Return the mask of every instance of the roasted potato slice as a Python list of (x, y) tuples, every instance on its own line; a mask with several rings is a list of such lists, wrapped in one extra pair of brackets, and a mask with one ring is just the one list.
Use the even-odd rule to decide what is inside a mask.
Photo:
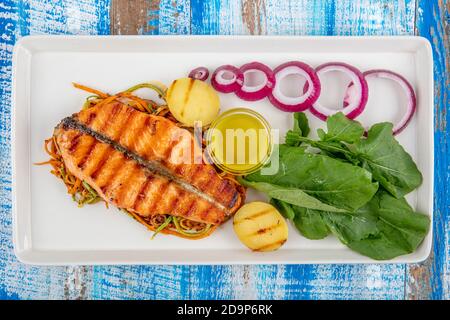
[(234, 216), (233, 226), (236, 234), (242, 243), (254, 251), (272, 251), (277, 249), (286, 242), (288, 235), (288, 229), (287, 224), (283, 216), (279, 213), (275, 207), (267, 203), (261, 202), (251, 202), (241, 207)]
[(182, 123), (193, 128), (195, 121), (200, 121), (202, 126), (208, 125), (218, 116), (220, 105), (220, 101), (217, 93), (211, 86), (203, 81), (197, 80), (190, 78), (182, 78), (174, 81), (169, 88), (167, 92), (166, 99), (169, 109), (175, 118)]

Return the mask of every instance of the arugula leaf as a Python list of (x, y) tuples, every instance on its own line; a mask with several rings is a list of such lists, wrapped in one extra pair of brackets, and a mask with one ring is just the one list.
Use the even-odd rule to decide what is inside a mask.
[(281, 201), (277, 199), (272, 198), (271, 200), (270, 198), (270, 203), (275, 207), (276, 207), (281, 214), (286, 218), (290, 220), (294, 219), (295, 215), (295, 213), (291, 205), (283, 201)]
[(293, 134), (293, 136), (296, 136), (307, 137), (310, 131), (308, 120), (306, 116), (303, 112), (295, 112), (293, 118), (294, 116), (294, 125), (293, 129), (288, 131), (286, 135), (285, 144), (291, 146), (299, 146), (301, 142), (294, 140), (290, 140), (289, 135)]
[(248, 182), (265, 182), (280, 187), (298, 189), (316, 198), (322, 202), (337, 208), (353, 211), (359, 208), (369, 201), (378, 189), (378, 184), (372, 182), (372, 176), (369, 172), (359, 167), (329, 157), (324, 155), (307, 153), (302, 149), (280, 145), (279, 148), (279, 171), (274, 175), (262, 175), (261, 170), (246, 176), (244, 180)]
[(404, 198), (400, 199), (396, 199), (382, 189), (374, 197), (365, 207), (360, 209), (355, 215), (363, 216), (370, 222), (360, 223), (356, 223), (358, 220), (341, 221), (339, 222), (332, 218), (338, 216), (343, 216), (342, 214), (332, 213), (323, 213), (324, 219), (331, 231), (345, 244), (353, 250), (377, 260), (382, 260), (391, 259), (397, 256), (411, 253), (416, 250), (428, 232), (430, 221), (427, 216), (414, 212)]
[(360, 140), (364, 133), (364, 129), (360, 123), (349, 119), (341, 112), (339, 112), (327, 118), (327, 134), (321, 129), (318, 130), (318, 135), (322, 141), (332, 141), (352, 143)]
[(335, 234), (339, 234), (338, 238), (345, 244), (347, 244), (352, 241), (365, 239), (371, 236), (377, 235), (379, 232), (377, 225), (377, 218), (373, 214), (373, 203), (370, 202), (354, 213), (342, 213), (336, 214), (332, 212), (323, 212), (322, 216), (329, 229)]
[(265, 182), (253, 182), (242, 178), (238, 178), (238, 181), (243, 185), (247, 187), (251, 187), (266, 194), (271, 198), (285, 202), (291, 204), (296, 205), (307, 208), (319, 210), (330, 211), (344, 212), (346, 210), (337, 208), (322, 202), (321, 201), (298, 188), (285, 187)]
[(327, 225), (322, 218), (321, 212), (314, 210), (300, 207), (296, 206), (293, 206), (295, 216), (293, 220), (294, 224), (304, 237), (313, 240), (317, 240), (322, 239), (329, 235), (330, 231)]
[(303, 142), (320, 149), (325, 154), (331, 157), (343, 159), (355, 165), (361, 166), (372, 173), (374, 179), (380, 183), (384, 188), (397, 198), (401, 198), (422, 184), (422, 176), (416, 165), (411, 157), (397, 141), (392, 134), (392, 123), (383, 123), (375, 124), (368, 132), (367, 140), (361, 136), (364, 130), (358, 122), (347, 119), (341, 112), (329, 117), (327, 121), (328, 132), (326, 133), (320, 129), (317, 131), (322, 140), (316, 141), (301, 136), (295, 132), (288, 132), (286, 139), (292, 145), (298, 145)]
[(384, 188), (397, 198), (401, 198), (422, 184), (422, 176), (416, 165), (410, 156), (393, 136), (392, 131), (393, 125), (390, 123), (380, 123), (372, 126), (368, 133), (367, 139), (363, 139), (349, 147), (362, 162), (362, 167), (372, 172), (374, 179), (378, 181)]
[(282, 215), (286, 218), (293, 221), (294, 224), (304, 237), (313, 240), (323, 239), (331, 233), (327, 226), (323, 220), (321, 215), (321, 211), (305, 208), (297, 206), (275, 199), (271, 199), (270, 203), (275, 206)]
[(299, 132), (303, 137), (307, 137), (309, 135), (310, 131), (309, 123), (305, 113), (301, 112), (297, 112), (293, 114), (294, 118), (294, 126), (293, 131), (295, 132)]

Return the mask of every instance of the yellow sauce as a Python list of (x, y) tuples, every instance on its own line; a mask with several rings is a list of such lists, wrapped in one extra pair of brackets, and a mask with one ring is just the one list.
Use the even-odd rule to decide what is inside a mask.
[(214, 121), (208, 133), (207, 139), (208, 151), (213, 161), (220, 169), (233, 174), (247, 174), (257, 170), (266, 162), (270, 155), (272, 146), (270, 127), (266, 120), (259, 114), (249, 109), (242, 108), (238, 108), (227, 111)]

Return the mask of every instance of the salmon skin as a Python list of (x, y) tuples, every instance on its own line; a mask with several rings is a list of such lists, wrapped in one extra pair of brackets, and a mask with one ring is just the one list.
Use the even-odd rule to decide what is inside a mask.
[(73, 175), (89, 184), (106, 201), (118, 207), (137, 214), (145, 219), (157, 214), (168, 214), (204, 223), (218, 225), (234, 214), (244, 202), (245, 190), (242, 186), (228, 179), (223, 179), (210, 164), (204, 162), (201, 157), (202, 149), (188, 130), (179, 127), (168, 119), (138, 111), (119, 102), (112, 102), (101, 106), (89, 108), (62, 120), (55, 130), (54, 134), (66, 167)]

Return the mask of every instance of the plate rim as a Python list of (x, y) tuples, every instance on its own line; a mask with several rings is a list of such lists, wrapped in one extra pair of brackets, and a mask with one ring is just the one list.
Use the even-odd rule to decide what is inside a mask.
[[(434, 88), (433, 59), (432, 48), (429, 40), (421, 36), (310, 36), (266, 35), (256, 37), (247, 35), (219, 35), (215, 36), (199, 35), (134, 35), (130, 36), (110, 35), (99, 35), (95, 36), (83, 35), (31, 35), (20, 38), (15, 44), (13, 49), (12, 64), (11, 111), (11, 159), (12, 178), (11, 182), (12, 192), (12, 236), (14, 252), (20, 262), (33, 265), (89, 265), (140, 264), (195, 265), (251, 264), (339, 264), (374, 263), (378, 264), (417, 263), (426, 260), (431, 252), (433, 240), (434, 204), (433, 198), (434, 194), (434, 107)], [(427, 84), (430, 98), (426, 104), (431, 106), (431, 121), (428, 132), (431, 152), (428, 157), (431, 165), (428, 169), (430, 176), (430, 188), (427, 201), (431, 212), (427, 212), (430, 219), (430, 229), (422, 244), (425, 248), (424, 252), (420, 255), (415, 254), (415, 258), (409, 257), (415, 253), (402, 256), (390, 260), (378, 261), (361, 255), (361, 259), (343, 260), (323, 260), (319, 259), (308, 261), (303, 260), (289, 261), (284, 260), (256, 261), (249, 260), (239, 261), (225, 259), (218, 261), (203, 259), (184, 261), (171, 260), (167, 261), (150, 261), (136, 259), (128, 261), (120, 261), (110, 260), (98, 261), (86, 259), (81, 259), (75, 262), (62, 261), (43, 261), (28, 253), (39, 253), (40, 251), (21, 247), (19, 239), (20, 227), (18, 221), (17, 203), (18, 199), (17, 191), (16, 164), (17, 155), (16, 142), (16, 125), (17, 81), (18, 51), (26, 48), (35, 41), (48, 40), (78, 40), (95, 41), (101, 39), (105, 41), (126, 41), (130, 39), (141, 39), (147, 41), (170, 39), (175, 38), (194, 39), (201, 40), (214, 38), (223, 39), (229, 41), (236, 39), (243, 39), (263, 41), (278, 39), (290, 41), (294, 40), (321, 41), (351, 41), (358, 40), (391, 41), (412, 41), (425, 48), (426, 53), (429, 64), (428, 75), (430, 80)], [(96, 252), (92, 251), (80, 250), (75, 252)], [(56, 253), (62, 250), (51, 250)], [(149, 251), (140, 249), (135, 251)], [(27, 131), (30, 135), (29, 125)]]

